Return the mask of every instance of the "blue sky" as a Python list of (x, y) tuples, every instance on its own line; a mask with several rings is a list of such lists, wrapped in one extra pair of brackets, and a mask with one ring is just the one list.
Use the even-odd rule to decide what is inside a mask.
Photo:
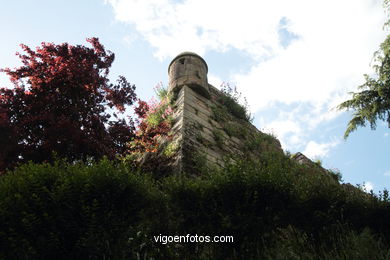
[[(355, 184), (366, 183), (366, 187), (377, 192), (386, 187), (390, 189), (390, 131), (384, 122), (379, 122), (377, 130), (372, 132), (369, 128), (359, 128), (345, 142), (342, 138), (346, 125), (351, 116), (350, 112), (337, 112), (333, 107), (349, 97), (347, 93), (363, 83), (363, 74), (372, 72), (370, 65), (374, 53), (387, 34), (382, 28), (386, 16), (380, 0), (331, 0), (327, 1), (309, 0), (276, 0), (272, 1), (250, 0), (183, 0), (179, 1), (163, 0), (85, 0), (81, 1), (69, 0), (4, 1), (0, 10), (0, 34), (2, 38), (0, 45), (0, 67), (15, 67), (21, 65), (14, 53), (20, 50), (19, 44), (23, 43), (31, 47), (38, 46), (42, 42), (81, 44), (87, 45), (85, 38), (98, 37), (105, 47), (117, 54), (110, 75), (113, 81), (120, 75), (124, 75), (129, 81), (137, 86), (137, 94), (148, 101), (153, 95), (153, 87), (160, 82), (167, 86), (167, 67), (172, 58), (182, 51), (193, 51), (204, 57), (209, 66), (209, 82), (217, 87), (224, 81), (234, 83), (248, 100), (255, 118), (254, 123), (259, 129), (276, 135), (281, 141), (284, 149), (294, 153), (300, 151), (313, 159), (321, 159), (325, 167), (341, 170), (344, 182)], [(0, 86), (11, 86), (6, 76), (0, 73)]]

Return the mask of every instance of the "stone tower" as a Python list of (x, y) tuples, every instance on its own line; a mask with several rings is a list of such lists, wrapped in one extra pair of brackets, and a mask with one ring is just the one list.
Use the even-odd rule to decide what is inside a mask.
[(265, 149), (273, 149), (282, 152), (279, 140), (261, 132), (249, 122), (236, 114), (224, 101), (225, 95), (216, 88), (209, 84), (207, 79), (208, 67), (203, 58), (193, 52), (183, 52), (174, 58), (168, 67), (169, 81), (168, 92), (172, 94), (174, 102), (173, 141), (177, 150), (172, 163), (176, 171), (197, 174), (201, 168), (223, 167), (227, 161), (242, 157), (256, 157)]
[(169, 86), (168, 91), (180, 91), (180, 88), (185, 85), (197, 90), (197, 92), (202, 93), (206, 97), (210, 97), (209, 93), (207, 77), (208, 67), (206, 63), (203, 58), (196, 54), (191, 52), (183, 52), (174, 58), (171, 62), (168, 68), (169, 82)]

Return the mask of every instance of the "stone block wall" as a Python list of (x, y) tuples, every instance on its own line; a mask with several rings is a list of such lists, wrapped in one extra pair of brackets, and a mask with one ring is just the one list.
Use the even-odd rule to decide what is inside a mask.
[(207, 64), (201, 57), (193, 53), (182, 53), (175, 58), (171, 63), (168, 70), (170, 76), (168, 89), (174, 98), (174, 117), (173, 129), (174, 136), (173, 141), (177, 144), (178, 150), (174, 159), (174, 164), (178, 172), (198, 173), (201, 164), (205, 165), (209, 168), (218, 167), (223, 167), (227, 161), (239, 158), (251, 158), (255, 159), (265, 150), (273, 150), (283, 153), (279, 141), (275, 138), (261, 132), (246, 120), (235, 117), (223, 103), (221, 97), (223, 93), (211, 85), (207, 81)]

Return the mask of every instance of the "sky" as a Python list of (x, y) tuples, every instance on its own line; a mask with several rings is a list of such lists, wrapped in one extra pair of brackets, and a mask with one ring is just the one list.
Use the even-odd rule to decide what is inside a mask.
[[(82, 0), (19, 0), (3, 2), (0, 9), (0, 68), (21, 66), (16, 54), (22, 43), (34, 48), (44, 42), (79, 44), (89, 46), (85, 38), (98, 37), (105, 48), (115, 53), (115, 59), (109, 76), (114, 82), (121, 74), (137, 87), (136, 92), (141, 99), (148, 100), (154, 95), (153, 87), (160, 83), (167, 87), (168, 80), (167, 69), (171, 60), (182, 51), (192, 51), (202, 56), (208, 64), (209, 71), (208, 78), (211, 84), (219, 88), (223, 81), (236, 85), (238, 90), (247, 98), (254, 119), (253, 123), (260, 130), (275, 135), (281, 142), (283, 149), (292, 153), (301, 152), (313, 160), (321, 160), (323, 167), (340, 171), (345, 183), (359, 184), (376, 193), (390, 186), (390, 131), (385, 122), (378, 122), (377, 130), (373, 131), (368, 127), (353, 132), (347, 140), (343, 140), (343, 134), (352, 115), (351, 111), (338, 111), (334, 108), (341, 102), (350, 98), (349, 92), (354, 91), (364, 82), (364, 74), (372, 74), (373, 54), (389, 32), (382, 30), (387, 17), (380, 0), (294, 0), (239, 0)], [(5, 74), (0, 72), (0, 88), (12, 86)]]

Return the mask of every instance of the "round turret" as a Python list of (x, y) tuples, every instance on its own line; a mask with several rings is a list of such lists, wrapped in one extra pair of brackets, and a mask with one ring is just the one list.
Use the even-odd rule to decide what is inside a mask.
[(183, 52), (174, 58), (171, 62), (168, 68), (169, 81), (169, 85), (168, 90), (171, 91), (178, 90), (184, 85), (186, 85), (197, 91), (203, 95), (208, 96), (208, 85), (207, 76), (208, 68), (206, 63), (203, 58), (196, 54), (191, 52)]

